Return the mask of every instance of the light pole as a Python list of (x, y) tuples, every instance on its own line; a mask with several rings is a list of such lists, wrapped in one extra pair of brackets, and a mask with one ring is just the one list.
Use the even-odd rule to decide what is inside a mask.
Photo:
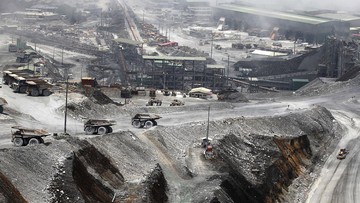
[(206, 146), (209, 142), (209, 137), (208, 139), (209, 133), (209, 125), (210, 111), (210, 106), (209, 104), (208, 111), (208, 117), (207, 126), (206, 141)]
[(212, 58), (213, 50), (213, 45), (214, 35), (215, 34), (211, 33), (211, 47), (210, 54), (210, 58)]
[(166, 74), (167, 73), (163, 72), (163, 84), (164, 82), (163, 87), (165, 91), (166, 85), (165, 86), (166, 83)]
[(105, 86), (105, 81), (104, 68), (100, 69), (102, 70), (103, 80), (102, 78), (103, 82), (103, 86)]
[(71, 74), (67, 74), (66, 77), (66, 93), (65, 97), (66, 95), (65, 106), (65, 112), (64, 127), (64, 133), (66, 136), (67, 132), (67, 111), (68, 95), (68, 80), (70, 75), (71, 77)]
[(229, 54), (227, 54), (228, 55), (228, 59), (227, 63), (228, 61), (227, 68), (227, 81), (226, 79), (227, 83), (227, 87), (229, 84), (228, 85), (229, 81), (229, 69), (230, 65), (229, 56), (230, 58)]

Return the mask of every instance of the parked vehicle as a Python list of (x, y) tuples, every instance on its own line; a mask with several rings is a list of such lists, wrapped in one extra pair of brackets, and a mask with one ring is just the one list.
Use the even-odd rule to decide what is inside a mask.
[(26, 81), (27, 87), (27, 91), (28, 95), (35, 96), (43, 95), (44, 96), (48, 96), (52, 93), (50, 89), (52, 86), (53, 85), (43, 80), (34, 80), (32, 81)]
[(133, 126), (137, 128), (144, 128), (142, 127), (149, 128), (157, 125), (156, 119), (157, 120), (161, 118), (159, 115), (147, 113), (138, 113), (140, 114), (136, 114), (131, 120)]
[(150, 89), (149, 92), (149, 96), (152, 97), (156, 97), (156, 90), (154, 89)]
[(115, 125), (116, 123), (115, 121), (111, 120), (104, 120), (90, 119), (84, 124), (84, 128), (85, 134), (90, 135), (95, 134), (99, 134), (103, 135), (104, 134), (111, 133), (113, 130), (111, 126)]
[(150, 98), (146, 105), (147, 106), (152, 106), (156, 105), (157, 106), (161, 106), (162, 104), (162, 100), (154, 98)]
[(164, 96), (170, 96), (171, 94), (169, 90), (164, 90), (163, 93)]
[(16, 130), (13, 132), (12, 133), (12, 140), (11, 140), (14, 144), (14, 145), (18, 147), (21, 146), (32, 145), (36, 145), (42, 143), (44, 143), (43, 137), (49, 136), (51, 134), (46, 131), (41, 129), (31, 129), (19, 126), (13, 126), (12, 128)]
[(170, 106), (183, 106), (185, 103), (177, 99), (175, 99), (171, 102)]
[(8, 51), (11, 52), (17, 52), (18, 51), (18, 47), (14, 44), (9, 44)]

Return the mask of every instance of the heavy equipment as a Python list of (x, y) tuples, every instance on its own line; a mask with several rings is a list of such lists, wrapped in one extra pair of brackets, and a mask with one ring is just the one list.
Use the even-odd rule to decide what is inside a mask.
[(89, 119), (86, 123), (85, 121), (84, 128), (85, 134), (90, 135), (94, 134), (98, 134), (102, 135), (104, 134), (111, 133), (113, 130), (111, 126), (112, 126), (116, 124), (116, 121), (112, 120), (105, 120), (93, 119)]
[(156, 97), (156, 90), (154, 89), (150, 89), (149, 92), (149, 96), (152, 97)]
[(11, 80), (13, 81), (10, 85), (10, 87), (15, 91), (13, 92), (22, 93), (26, 93), (27, 90), (29, 85), (28, 86), (27, 81), (38, 80), (40, 79), (37, 77), (33, 77), (29, 75), (22, 75), (12, 74), (13, 79)]
[(26, 81), (27, 87), (27, 91), (26, 91), (28, 95), (35, 96), (43, 95), (44, 96), (49, 96), (52, 92), (50, 89), (52, 86), (53, 85), (43, 80), (39, 79), (37, 80)]
[(170, 96), (171, 94), (169, 90), (165, 89), (163, 92), (163, 95), (166, 96)]
[(162, 104), (162, 100), (158, 99), (157, 99), (153, 97), (154, 98), (150, 98), (146, 105), (147, 106), (152, 106), (156, 105), (157, 106), (161, 106)]
[(39, 143), (44, 143), (43, 137), (49, 136), (51, 134), (46, 131), (42, 129), (31, 129), (20, 126), (13, 126), (12, 128), (16, 130), (12, 132), (12, 140), (11, 140), (14, 144), (15, 146), (20, 147), (18, 146), (34, 145), (41, 144)]
[(213, 145), (210, 143), (208, 143), (205, 148), (204, 153), (205, 160), (206, 159), (213, 159), (215, 158), (215, 154), (213, 150)]
[(14, 78), (16, 77), (23, 76), (32, 76), (34, 72), (28, 69), (11, 69), (9, 70), (3, 71), (3, 83), (11, 86), (14, 82), (18, 81)]
[(177, 99), (174, 99), (170, 104), (170, 106), (181, 106), (185, 105), (185, 103)]
[(345, 149), (340, 149), (338, 156), (337, 154), (337, 159), (341, 159), (339, 160), (345, 159), (347, 154), (348, 154), (348, 151)]
[(161, 116), (155, 114), (145, 113), (141, 113), (137, 114), (133, 117), (132, 117), (131, 121), (133, 126), (137, 128), (149, 128), (153, 126), (156, 126), (157, 124), (156, 120), (161, 118)]

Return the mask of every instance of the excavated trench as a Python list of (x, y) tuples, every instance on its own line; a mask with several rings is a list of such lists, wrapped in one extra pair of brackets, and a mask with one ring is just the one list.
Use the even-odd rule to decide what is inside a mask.
[[(279, 202), (286, 202), (290, 199), (284, 196), (288, 194), (288, 188), (296, 178), (303, 176), (309, 171), (311, 171), (328, 149), (336, 138), (333, 131), (333, 118), (330, 112), (324, 108), (318, 108), (311, 112), (305, 112), (303, 120), (298, 120), (299, 114), (292, 118), (288, 116), (286, 120), (290, 123), (293, 121), (300, 128), (304, 134), (298, 136), (288, 135), (275, 136), (257, 135), (244, 136), (231, 134), (218, 141), (221, 148), (229, 148), (229, 150), (219, 150), (219, 156), (225, 163), (229, 170), (229, 175), (221, 182), (221, 187), (231, 198), (235, 202), (250, 202), (259, 203), (264, 202), (268, 203)], [(256, 164), (247, 163), (251, 166), (246, 168), (246, 157), (239, 157), (239, 154), (233, 154), (237, 152), (244, 151), (256, 157), (252, 162)], [(249, 137), (255, 138), (251, 143), (247, 141)], [(239, 160), (245, 159), (243, 166)]]
[(53, 179), (52, 183), (49, 190), (53, 195), (52, 202), (67, 202), (71, 201), (92, 203), (97, 202), (152, 202), (165, 203), (168, 199), (166, 194), (167, 188), (167, 183), (160, 166), (156, 165), (154, 169), (149, 173), (141, 183), (130, 183), (126, 181), (114, 162), (86, 140), (71, 140), (72, 144), (81, 147), (65, 160), (63, 166), (58, 168), (58, 172)]
[[(213, 140), (213, 146), (217, 156), (215, 160), (196, 159), (195, 156), (201, 156), (199, 152), (199, 141), (203, 136), (202, 132), (206, 132), (206, 125), (202, 122), (169, 127), (158, 127), (154, 130), (148, 132), (147, 136), (152, 138), (152, 140), (167, 149), (168, 154), (179, 168), (184, 167), (193, 174), (192, 179), (183, 179), (184, 184), (183, 191), (191, 191), (188, 200), (190, 202), (196, 202), (208, 200), (215, 202), (252, 202), (256, 203), (291, 202), (296, 194), (290, 194), (288, 189), (295, 179), (303, 178), (312, 172), (315, 166), (320, 165), (329, 151), (339, 138), (340, 127), (334, 122), (334, 118), (328, 110), (322, 107), (316, 107), (310, 110), (302, 111), (295, 113), (291, 113), (280, 116), (257, 118), (232, 118), (210, 122), (210, 136)], [(176, 186), (177, 182), (169, 182), (169, 187)], [(304, 192), (307, 187), (299, 188), (297, 192)], [(200, 182), (202, 187), (192, 187)], [(184, 154), (188, 149), (188, 155)]]
[(23, 197), (21, 194), (12, 183), (4, 174), (0, 172), (0, 200), (1, 202), (12, 203), (27, 203), (27, 202)]
[[(306, 135), (302, 135), (295, 138), (266, 138), (269, 139), (273, 139), (273, 141), (280, 150), (279, 154), (274, 154), (272, 158), (277, 157), (275, 161), (263, 172), (264, 180), (262, 184), (255, 184), (251, 183), (240, 173), (237, 166), (229, 164), (230, 165), (229, 176), (222, 182), (221, 187), (231, 198), (235, 202), (269, 202), (283, 202), (281, 199), (281, 195), (286, 188), (291, 184), (293, 179), (297, 178), (305, 172), (307, 165), (309, 165), (312, 154), (309, 140)], [(228, 156), (224, 155), (220, 155), (225, 161), (227, 163), (231, 163)], [(255, 175), (261, 176), (258, 170), (254, 169), (250, 171)], [(264, 156), (265, 160), (266, 156)]]

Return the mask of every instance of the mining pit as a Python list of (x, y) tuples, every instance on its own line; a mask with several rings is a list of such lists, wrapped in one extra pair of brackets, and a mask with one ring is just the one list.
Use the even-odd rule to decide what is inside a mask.
[[(359, 115), (360, 55), (359, 29), (347, 27), (360, 19), (356, 15), (353, 22), (325, 18), (314, 14), (327, 11), (321, 10), (312, 12), (289, 9), (281, 11), (247, 5), (208, 1), (104, 0), (98, 1), (40, 0), (18, 1), (5, 0), (0, 2), (0, 71), (3, 77), (0, 84), (0, 202), (18, 203), (97, 202), (166, 203), (189, 202), (234, 203), (239, 202), (260, 203), (295, 202), (355, 202), (358, 198), (358, 166), (360, 162)], [(104, 126), (84, 126), (89, 119), (111, 123)], [(340, 160), (338, 156), (339, 149), (347, 149), (348, 155)], [(272, 14), (263, 26), (261, 12)], [(142, 116), (156, 119), (146, 123), (140, 121)], [(24, 137), (25, 131), (36, 133), (30, 138)], [(150, 100), (160, 100), (160, 105), (150, 105)], [(250, 12), (240, 8), (250, 8), (259, 12)], [(15, 142), (20, 136), (22, 143)], [(292, 17), (284, 20), (283, 15)]]

